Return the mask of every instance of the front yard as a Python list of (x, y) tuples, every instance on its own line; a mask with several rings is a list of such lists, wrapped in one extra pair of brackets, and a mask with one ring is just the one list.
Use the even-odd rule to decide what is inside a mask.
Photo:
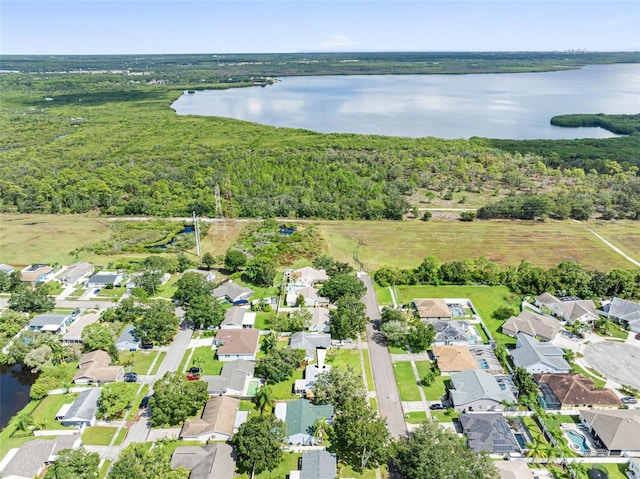
[(401, 401), (420, 401), (421, 399), (418, 386), (412, 369), (411, 362), (399, 362), (393, 363), (394, 371), (399, 390)]

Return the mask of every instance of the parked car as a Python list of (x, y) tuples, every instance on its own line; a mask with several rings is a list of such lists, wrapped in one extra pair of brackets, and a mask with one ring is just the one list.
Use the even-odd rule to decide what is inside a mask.
[(632, 396), (628, 396), (630, 397), (625, 397), (621, 398), (621, 401), (626, 404), (634, 404), (638, 403), (638, 399)]
[(438, 403), (433, 403), (435, 404), (432, 404), (428, 407), (432, 410), (442, 410), (446, 409), (442, 404)]
[(124, 382), (136, 382), (137, 380), (137, 373), (133, 372), (128, 372), (124, 374)]
[(149, 402), (149, 397), (151, 396), (146, 396), (144, 397), (143, 397), (140, 403), (140, 408), (145, 408), (147, 407)]
[(638, 333), (636, 333), (635, 338), (636, 340), (640, 340), (640, 332)]
[(140, 347), (142, 348), (140, 349), (153, 349), (153, 343), (142, 343)]
[(200, 378), (200, 374), (196, 374), (190, 373), (187, 376), (187, 380), (199, 380)]
[(199, 367), (191, 367), (188, 372), (192, 374), (200, 374), (202, 371), (203, 370)]

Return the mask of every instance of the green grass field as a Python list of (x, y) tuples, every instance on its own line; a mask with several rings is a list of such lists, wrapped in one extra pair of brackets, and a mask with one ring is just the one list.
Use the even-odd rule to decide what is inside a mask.
[(394, 371), (399, 390), (400, 396), (402, 401), (420, 401), (421, 398), (416, 380), (410, 362), (397, 362), (393, 363)]
[[(195, 349), (194, 353), (186, 367), (187, 369), (192, 366), (197, 365), (202, 368), (202, 375), (219, 375), (224, 363), (215, 359), (215, 350), (212, 350), (210, 346), (202, 346)], [(187, 357), (190, 352), (188, 349), (184, 356)]]
[(405, 419), (407, 423), (412, 424), (421, 424), (429, 421), (426, 412), (422, 411), (413, 411), (405, 414)]
[(153, 361), (159, 353), (156, 351), (145, 351), (139, 350), (134, 353), (134, 361), (133, 365), (132, 370), (133, 371), (140, 375), (146, 375)]
[(31, 417), (36, 424), (40, 424), (46, 426), (43, 428), (49, 430), (60, 429), (68, 429), (61, 425), (61, 423), (55, 420), (55, 415), (63, 405), (73, 403), (80, 393), (72, 393), (70, 394), (66, 394), (50, 395), (42, 399), (33, 412)]
[(93, 426), (85, 429), (82, 435), (82, 440), (85, 445), (102, 446), (108, 446), (113, 438), (117, 431), (116, 427)]

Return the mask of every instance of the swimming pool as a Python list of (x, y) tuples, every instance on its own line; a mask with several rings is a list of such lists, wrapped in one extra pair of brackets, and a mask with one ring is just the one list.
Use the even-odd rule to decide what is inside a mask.
[(569, 447), (573, 450), (583, 455), (590, 451), (590, 447), (588, 446), (586, 438), (581, 434), (575, 431), (571, 430), (567, 430), (565, 433), (569, 441)]

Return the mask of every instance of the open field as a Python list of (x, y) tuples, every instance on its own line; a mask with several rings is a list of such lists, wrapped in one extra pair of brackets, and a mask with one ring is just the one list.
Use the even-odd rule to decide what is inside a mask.
[(587, 223), (587, 225), (614, 245), (636, 260), (640, 262), (640, 227), (637, 222), (629, 221), (618, 221), (612, 222), (595, 221)]
[[(567, 260), (578, 262), (588, 269), (607, 271), (616, 268), (632, 268), (632, 264), (606, 246), (580, 223), (565, 221), (549, 221), (545, 222), (492, 220), (466, 223), (455, 221), (409, 221), (401, 222), (379, 221), (351, 221), (317, 222), (327, 244), (327, 252), (338, 260), (353, 262), (353, 255), (356, 248), (359, 260), (371, 271), (383, 266), (394, 266), (404, 268), (417, 267), (424, 257), (431, 255), (443, 262), (483, 256), (501, 265), (516, 265), (524, 259), (537, 266), (550, 267)], [(608, 239), (610, 226), (615, 237), (621, 237), (621, 248), (631, 255), (640, 256), (640, 227), (633, 231), (634, 223), (600, 223), (598, 233)], [(633, 250), (626, 245), (634, 245)]]

